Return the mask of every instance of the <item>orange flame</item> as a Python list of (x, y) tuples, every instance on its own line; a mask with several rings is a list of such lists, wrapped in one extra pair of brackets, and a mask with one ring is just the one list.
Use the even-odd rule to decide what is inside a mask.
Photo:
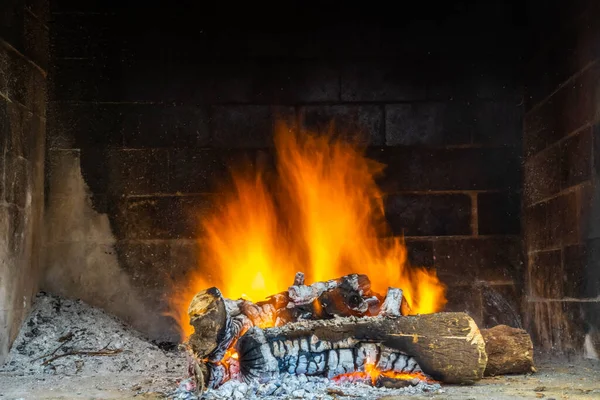
[(275, 146), (277, 158), (277, 179), (269, 179), (264, 169), (247, 169), (233, 173), (233, 189), (214, 212), (202, 220), (205, 234), (200, 241), (202, 256), (201, 266), (185, 283), (187, 290), (177, 289), (179, 295), (171, 299), (172, 307), (177, 314), (185, 338), (192, 332), (188, 322), (187, 307), (195, 293), (210, 286), (216, 286), (229, 298), (245, 298), (258, 301), (290, 287), (296, 271), (304, 271), (308, 282), (321, 281), (352, 273), (363, 273), (369, 275), (373, 291), (384, 294), (389, 286), (402, 288), (412, 314), (432, 313), (441, 310), (445, 304), (445, 287), (439, 280), (434, 271), (409, 265), (403, 237), (392, 237), (384, 217), (383, 196), (374, 179), (385, 167), (365, 157), (363, 149), (351, 141), (344, 141), (331, 134), (321, 135), (294, 131), (280, 124), (275, 131)]
[(340, 381), (357, 379), (362, 380), (370, 380), (371, 384), (375, 386), (379, 377), (383, 376), (384, 377), (400, 380), (411, 380), (415, 378), (428, 383), (436, 383), (432, 379), (420, 372), (407, 373), (403, 373), (392, 371), (381, 371), (372, 363), (367, 363), (365, 366), (365, 371), (360, 371), (342, 374), (334, 377), (333, 380)]

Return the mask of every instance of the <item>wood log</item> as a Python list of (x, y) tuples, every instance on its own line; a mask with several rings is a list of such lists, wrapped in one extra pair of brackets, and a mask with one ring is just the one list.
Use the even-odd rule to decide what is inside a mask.
[[(220, 291), (213, 287), (198, 293), (191, 302), (188, 311), (190, 322), (194, 329), (194, 333), (188, 338), (187, 343), (192, 349), (198, 358), (214, 362), (220, 361), (230, 346), (253, 325), (251, 321), (247, 316), (236, 310), (231, 301), (224, 299)], [(237, 313), (233, 317), (230, 313)]]
[(187, 341), (198, 357), (212, 361), (220, 361), (229, 346), (252, 326), (266, 327), (283, 325), (296, 321), (343, 316), (363, 316), (379, 310), (380, 299), (371, 293), (369, 280), (366, 275), (352, 274), (328, 281), (315, 283), (309, 286), (304, 285), (304, 276), (300, 273), (295, 276), (294, 283), (287, 292), (278, 293), (263, 301), (255, 303), (245, 300), (234, 300), (224, 299), (220, 291), (215, 287), (199, 292), (192, 301), (188, 309), (191, 324), (194, 328), (194, 332)]
[(325, 363), (324, 368), (316, 368), (319, 374), (328, 376), (355, 367), (356, 360), (351, 354), (367, 352), (365, 344), (377, 344), (381, 353), (385, 349), (390, 352), (407, 356), (402, 359), (402, 371), (412, 358), (410, 369), (422, 371), (433, 379), (448, 383), (472, 383), (482, 378), (487, 362), (484, 340), (475, 322), (465, 313), (437, 313), (433, 314), (403, 317), (349, 317), (291, 323), (284, 326), (264, 329), (254, 327), (238, 340), (236, 347), (239, 357), (240, 373), (245, 377), (267, 378), (293, 367), (295, 373), (299, 365)]
[(506, 325), (499, 325), (489, 329), (480, 330), (485, 342), (485, 346), (488, 357), (487, 365), (484, 374), (488, 376), (511, 374), (523, 374), (535, 372), (533, 357), (533, 345), (529, 334), (524, 329), (513, 328)]

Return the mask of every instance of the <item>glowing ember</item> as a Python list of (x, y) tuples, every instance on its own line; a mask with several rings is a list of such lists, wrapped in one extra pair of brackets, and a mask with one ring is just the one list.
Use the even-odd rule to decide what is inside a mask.
[(408, 373), (401, 373), (393, 371), (382, 371), (376, 368), (376, 366), (372, 363), (367, 363), (365, 366), (365, 371), (360, 371), (338, 375), (332, 379), (337, 382), (352, 381), (370, 381), (371, 385), (376, 386), (377, 382), (380, 377), (384, 377), (396, 380), (409, 381), (416, 379), (429, 383), (437, 383), (435, 381), (420, 372)]
[(445, 287), (438, 279), (434, 271), (409, 265), (403, 238), (393, 237), (384, 219), (383, 196), (374, 179), (385, 167), (367, 158), (361, 148), (353, 143), (337, 139), (332, 135), (318, 136), (303, 132), (297, 133), (280, 124), (276, 130), (275, 139), (277, 173), (275, 178), (259, 168), (233, 172), (233, 187), (216, 209), (201, 221), (205, 234), (200, 241), (202, 257), (199, 268), (176, 291), (178, 297), (171, 299), (172, 307), (178, 318), (185, 338), (191, 333), (187, 313), (189, 302), (197, 292), (210, 286), (218, 286), (226, 298), (245, 298), (258, 301), (286, 289), (297, 271), (304, 272), (308, 281), (322, 281), (353, 273), (369, 275), (373, 291), (383, 293), (391, 286), (402, 288), (410, 310), (403, 310), (404, 314), (424, 314), (440, 311), (445, 303)]

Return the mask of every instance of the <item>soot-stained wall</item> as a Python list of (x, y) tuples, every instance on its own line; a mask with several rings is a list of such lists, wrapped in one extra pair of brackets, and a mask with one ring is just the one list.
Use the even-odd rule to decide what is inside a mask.
[(541, 348), (579, 354), (597, 358), (600, 353), (600, 278), (599, 257), (600, 198), (598, 185), (600, 97), (600, 8), (596, 1), (579, 1), (569, 8), (559, 7), (545, 7), (545, 14), (536, 13), (537, 44), (529, 56), (525, 85), (524, 150), (525, 154), (523, 211), (524, 241), (527, 257), (527, 325)]
[(0, 2), (0, 366), (30, 309), (32, 301), (38, 289), (43, 236), (42, 221), (44, 205), (44, 164), (46, 121), (46, 78), (48, 58), (48, 1), (27, 1), (8, 0)]
[[(52, 59), (48, 141), (49, 173), (64, 183), (48, 186), (49, 202), (56, 200), (49, 213), (58, 222), (74, 217), (68, 201), (76, 197), (86, 204), (75, 236), (69, 228), (48, 244), (49, 266), (45, 287), (104, 306), (107, 296), (117, 313), (129, 319), (140, 309), (117, 306), (124, 292), (155, 314), (165, 311), (164, 297), (190, 269), (198, 268), (198, 218), (216, 197), (215, 185), (226, 179), (227, 165), (241, 154), (256, 158), (269, 152), (275, 115), (283, 115), (309, 128), (320, 127), (335, 118), (338, 128), (362, 131), (369, 139), (369, 155), (388, 165), (381, 187), (388, 193), (386, 204), (388, 218), (396, 234), (405, 233), (412, 263), (436, 268), (448, 287), (449, 309), (469, 311), (478, 323), (519, 325), (522, 267), (520, 225), (522, 91), (520, 80), (520, 9), (506, 2), (482, 6), (474, 2), (439, 5), (423, 4), (393, 15), (380, 8), (354, 9), (321, 2), (318, 6), (304, 2), (269, 7), (243, 6), (233, 12), (215, 4), (198, 7), (173, 3), (136, 7), (132, 2), (64, 2), (55, 0), (52, 9)], [(108, 296), (94, 284), (103, 278), (103, 266), (93, 261), (95, 252), (114, 254), (107, 271), (120, 277)], [(101, 235), (87, 234), (91, 228), (84, 216), (105, 214), (110, 222)], [(165, 317), (159, 324), (168, 337), (169, 319)], [(64, 184), (68, 176), (86, 185)]]

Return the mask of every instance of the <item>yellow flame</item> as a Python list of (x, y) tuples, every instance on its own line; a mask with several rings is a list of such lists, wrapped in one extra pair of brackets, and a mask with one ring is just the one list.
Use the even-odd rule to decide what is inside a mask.
[(340, 139), (331, 134), (323, 135), (295, 131), (280, 123), (275, 132), (276, 172), (270, 180), (264, 169), (247, 168), (233, 173), (233, 188), (223, 199), (213, 213), (201, 220), (205, 233), (200, 240), (202, 256), (199, 267), (172, 299), (172, 306), (180, 321), (184, 337), (190, 333), (186, 308), (195, 293), (210, 286), (217, 286), (227, 298), (243, 297), (256, 301), (285, 290), (290, 286), (297, 271), (305, 272), (308, 283), (336, 278), (349, 273), (363, 273), (369, 276), (374, 291), (384, 295), (389, 286), (402, 288), (412, 314), (425, 314), (441, 310), (445, 304), (445, 288), (433, 270), (409, 265), (403, 237), (393, 237), (385, 220), (382, 193), (374, 180), (383, 170), (385, 166), (365, 157), (362, 148), (354, 142)]

